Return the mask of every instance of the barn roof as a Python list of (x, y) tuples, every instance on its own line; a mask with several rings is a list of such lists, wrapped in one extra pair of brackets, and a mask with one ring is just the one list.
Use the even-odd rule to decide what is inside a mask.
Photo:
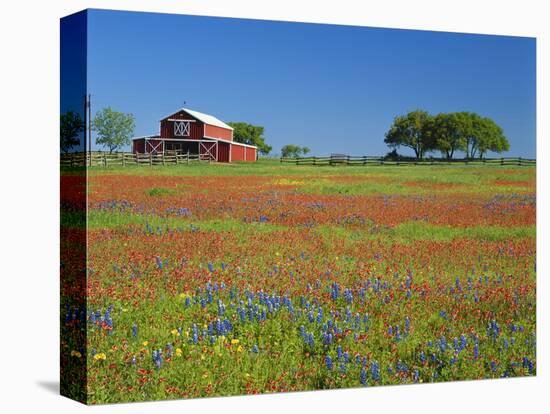
[(183, 111), (194, 117), (203, 123), (211, 125), (220, 127), (225, 129), (234, 130), (230, 126), (217, 118), (211, 115), (192, 110), (185, 108), (180, 108), (180, 109), (166, 116), (161, 119), (162, 120), (166, 119), (176, 114), (181, 111)]

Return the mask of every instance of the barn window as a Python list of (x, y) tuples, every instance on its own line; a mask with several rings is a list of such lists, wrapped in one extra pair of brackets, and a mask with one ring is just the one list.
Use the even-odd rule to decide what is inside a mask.
[(189, 136), (190, 130), (190, 122), (188, 121), (175, 121), (174, 124), (174, 135), (177, 136)]

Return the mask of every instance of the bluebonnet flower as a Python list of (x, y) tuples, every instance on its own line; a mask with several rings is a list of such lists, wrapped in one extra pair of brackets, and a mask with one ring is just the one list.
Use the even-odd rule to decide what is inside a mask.
[(315, 346), (315, 344), (314, 335), (311, 333), (306, 333), (306, 335), (304, 339), (307, 346), (308, 346), (313, 350)]
[(333, 368), (333, 363), (332, 359), (328, 354), (325, 359), (325, 363), (328, 370), (332, 370)]
[(420, 382), (419, 381), (419, 370), (415, 370), (413, 374), (413, 381), (416, 383)]
[(399, 327), (400, 326), (396, 326), (395, 329), (395, 341), (398, 342), (402, 339)]
[(360, 382), (363, 386), (367, 386), (367, 373), (365, 369), (366, 368), (362, 368), (360, 372)]
[(474, 346), (473, 351), (475, 360), (476, 359), (479, 357), (479, 348), (477, 343), (475, 343)]
[(138, 334), (138, 327), (136, 323), (134, 323), (132, 327), (132, 337), (136, 338)]
[(426, 356), (424, 352), (421, 352), (419, 355), (420, 362), (423, 364), (426, 362)]
[(378, 362), (374, 361), (371, 364), (371, 375), (373, 380), (375, 381), (379, 381), (380, 379), (380, 371)]
[(171, 358), (173, 354), (173, 345), (170, 343), (169, 342), (166, 346), (166, 354), (167, 358)]
[(447, 349), (448, 344), (447, 343), (446, 338), (442, 335), (438, 341), (437, 340), (437, 345), (438, 345), (441, 352), (445, 352)]
[(351, 289), (346, 289), (344, 292), (344, 298), (347, 303), (350, 304), (353, 302), (353, 295)]
[(212, 273), (214, 272), (214, 266), (210, 261), (207, 265), (209, 271)]
[(522, 362), (522, 367), (528, 369), (529, 373), (532, 373), (534, 369), (533, 363), (526, 357), (523, 357)]
[(340, 372), (343, 374), (347, 373), (346, 372), (346, 365), (343, 363), (341, 363), (340, 366)]
[(461, 350), (465, 349), (467, 345), (467, 340), (465, 335), (461, 333), (459, 345), (460, 349)]
[(408, 368), (400, 359), (396, 364), (396, 371), (399, 372), (397, 373), (408, 372)]
[(497, 323), (496, 320), (492, 320), (489, 324), (488, 329), (487, 327), (488, 335), (488, 336), (493, 338), (495, 339), (499, 336), (500, 330), (500, 328)]
[(156, 263), (159, 270), (162, 270), (164, 265), (162, 261), (159, 256), (155, 256)]
[(334, 282), (331, 286), (331, 297), (335, 302), (339, 296), (339, 287), (338, 283)]
[(491, 370), (492, 372), (496, 372), (497, 366), (496, 362), (495, 361), (491, 361), (490, 364)]
[(152, 356), (152, 358), (156, 368), (159, 369), (161, 368), (163, 361), (162, 352), (159, 348), (159, 350), (154, 350)]
[(258, 344), (255, 344), (252, 349), (253, 353), (259, 354), (257, 353), (259, 353), (259, 349), (257, 345)]

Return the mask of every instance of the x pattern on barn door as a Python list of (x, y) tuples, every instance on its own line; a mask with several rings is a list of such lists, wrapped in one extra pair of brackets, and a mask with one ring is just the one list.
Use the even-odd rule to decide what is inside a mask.
[(209, 159), (217, 161), (217, 142), (200, 142), (199, 147), (199, 154), (201, 154), (201, 158), (205, 159)]
[(145, 152), (148, 153), (155, 153), (164, 152), (164, 141), (154, 141), (152, 142), (146, 139), (145, 144)]
[(188, 121), (175, 121), (174, 124), (174, 135), (177, 136), (189, 136), (190, 132), (190, 122)]

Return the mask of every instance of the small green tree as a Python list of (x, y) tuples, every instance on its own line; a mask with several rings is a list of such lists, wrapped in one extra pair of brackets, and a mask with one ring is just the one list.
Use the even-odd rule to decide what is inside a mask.
[(509, 150), (510, 146), (508, 140), (505, 136), (501, 127), (495, 123), (491, 118), (481, 118), (477, 125), (476, 137), (478, 141), (477, 148), (480, 160), (482, 159), (486, 152), (491, 151), (491, 152), (500, 153)]
[(304, 156), (311, 152), (311, 149), (309, 147), (305, 146), (303, 147), (302, 147), (301, 151)]
[(264, 127), (250, 124), (243, 122), (230, 122), (227, 124), (233, 128), (233, 138), (235, 142), (237, 142), (255, 146), (258, 148), (258, 152), (266, 156), (273, 148), (265, 143), (264, 131)]
[(452, 159), (456, 150), (465, 150), (466, 146), (466, 140), (462, 134), (461, 129), (461, 118), (455, 113), (440, 113), (433, 118), (430, 129), (431, 130), (432, 138), (435, 142), (435, 149), (439, 150), (448, 159)]
[(68, 111), (60, 116), (60, 144), (61, 150), (65, 153), (69, 152), (71, 148), (79, 144), (80, 142), (78, 135), (80, 132), (84, 131), (85, 127), (84, 122), (80, 115), (73, 111)]
[(292, 144), (288, 144), (284, 146), (283, 146), (281, 150), (282, 157), (287, 158), (296, 158), (300, 156), (303, 152), (303, 149), (299, 146)]
[(458, 126), (459, 134), (465, 142), (465, 146), (464, 150), (466, 154), (466, 158), (482, 158), (489, 151), (500, 153), (504, 151), (508, 151), (510, 147), (507, 139), (504, 135), (502, 128), (495, 123), (492, 119), (478, 115), (479, 114), (468, 112), (460, 112), (456, 114), (459, 121)]
[(389, 130), (386, 134), (384, 142), (392, 148), (397, 148), (401, 146), (411, 148), (414, 152), (417, 159), (422, 159), (426, 152), (435, 149), (435, 143), (431, 132), (432, 124), (432, 118), (427, 111), (417, 110), (409, 113), (403, 116), (397, 116)]
[(97, 132), (98, 136), (96, 140), (97, 144), (107, 147), (110, 153), (111, 152), (124, 146), (130, 144), (130, 140), (133, 134), (135, 126), (135, 120), (133, 115), (129, 113), (123, 113), (114, 111), (108, 106), (97, 113), (92, 123), (93, 129)]

